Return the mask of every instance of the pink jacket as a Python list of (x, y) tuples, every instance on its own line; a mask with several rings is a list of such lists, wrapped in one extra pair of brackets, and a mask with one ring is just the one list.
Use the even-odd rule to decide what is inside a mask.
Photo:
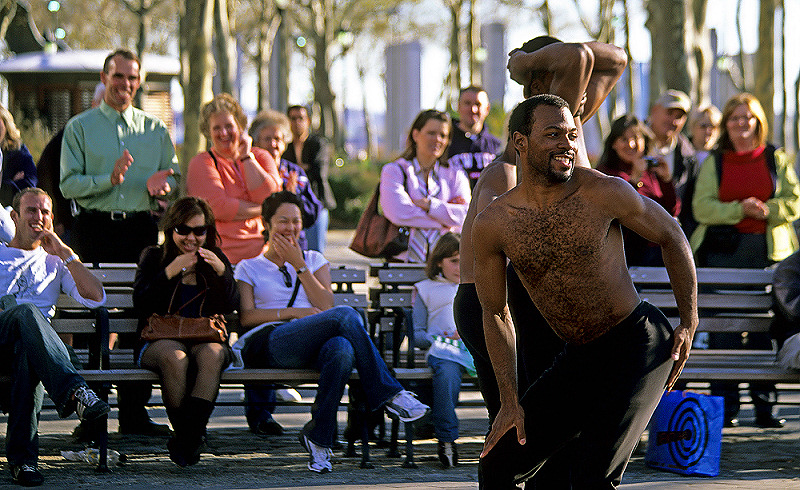
[[(385, 165), (381, 171), (380, 186), (380, 204), (383, 213), (393, 224), (415, 228), (436, 228), (442, 231), (460, 232), (471, 198), (469, 181), (463, 169), (459, 166), (442, 167), (439, 163), (435, 164), (433, 171), (429, 175), (427, 183), (422, 182), (422, 173), (416, 160), (411, 161), (401, 158), (393, 162)], [(426, 212), (412, 202), (411, 198), (421, 198), (430, 197), (430, 210)], [(463, 198), (464, 204), (458, 204), (451, 202), (458, 197)], [(405, 187), (403, 183), (403, 173), (405, 173)]]
[(252, 151), (258, 162), (272, 178), (266, 179), (260, 187), (251, 191), (248, 190), (238, 164), (215, 153), (217, 166), (208, 152), (199, 153), (189, 163), (187, 175), (187, 194), (205, 199), (211, 207), (215, 215), (217, 230), (221, 239), (220, 247), (233, 265), (243, 259), (258, 256), (264, 245), (264, 227), (260, 216), (244, 219), (236, 218), (241, 201), (259, 204), (274, 192), (280, 190), (281, 179), (274, 161), (268, 151), (253, 147)]

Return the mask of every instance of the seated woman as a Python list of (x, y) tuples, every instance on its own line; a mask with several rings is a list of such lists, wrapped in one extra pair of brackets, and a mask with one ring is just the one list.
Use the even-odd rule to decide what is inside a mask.
[[(218, 239), (213, 212), (206, 202), (196, 197), (183, 197), (171, 205), (160, 224), (166, 238), (164, 245), (149, 247), (143, 251), (136, 273), (133, 296), (134, 306), (140, 313), (140, 333), (152, 314), (178, 313), (184, 317), (193, 318), (230, 313), (238, 306), (238, 295), (230, 263), (218, 247)], [(207, 424), (219, 390), (220, 373), (232, 360), (231, 350), (227, 343), (215, 342), (196, 343), (166, 338), (148, 342), (141, 339), (134, 353), (137, 365), (159, 373), (164, 404), (174, 432), (168, 444), (170, 458), (180, 466), (193, 465), (199, 461)]]
[(240, 309), (241, 336), (233, 348), (247, 368), (314, 368), (320, 371), (319, 385), (311, 420), (300, 433), (300, 442), (310, 455), (308, 469), (322, 474), (332, 470), (331, 461), (338, 406), (354, 366), (359, 374), (367, 403), (373, 411), (385, 406), (389, 413), (403, 421), (413, 421), (423, 416), (428, 409), (394, 379), (366, 331), (362, 315), (349, 306), (334, 306), (329, 263), (318, 251), (302, 251), (297, 241), (302, 225), (301, 208), (302, 202), (296, 194), (283, 190), (264, 200), (262, 210), (267, 246), (263, 254), (239, 263), (235, 272), (241, 300)]
[(433, 391), (432, 418), (438, 445), (438, 455), (445, 469), (458, 464), (458, 454), (455, 441), (458, 437), (459, 422), (455, 411), (460, 392), (462, 376), (468, 371), (475, 375), (474, 361), (458, 334), (454, 318), (453, 304), (460, 278), (459, 257), (460, 235), (453, 233), (446, 233), (439, 239), (428, 258), (426, 273), (428, 278), (415, 284), (415, 297), (413, 303), (414, 342), (417, 347), (427, 349), (427, 361), (433, 372)]
[[(598, 163), (597, 170), (609, 175), (616, 176), (628, 181), (641, 195), (651, 198), (667, 210), (672, 216), (677, 217), (680, 210), (680, 202), (677, 197), (670, 170), (665, 159), (645, 158), (653, 136), (652, 131), (634, 115), (624, 115), (613, 122), (610, 132), (604, 144), (604, 150)], [(624, 243), (626, 259), (629, 266), (663, 266), (660, 248), (654, 244), (646, 241), (637, 234), (624, 230)]]
[(13, 198), (20, 190), (30, 187), (36, 187), (38, 180), (37, 169), (30, 151), (22, 141), (20, 132), (15, 123), (12, 115), (6, 107), (0, 105), (0, 149), (2, 149), (2, 187), (0, 191), (0, 200), (4, 206), (11, 206)]
[(463, 168), (449, 164), (446, 157), (452, 126), (450, 118), (446, 113), (436, 110), (425, 110), (420, 113), (412, 124), (407, 138), (406, 149), (398, 160), (383, 166), (380, 179), (380, 205), (386, 218), (396, 225), (410, 229), (408, 250), (395, 258), (409, 262), (425, 263), (427, 255), (441, 235), (449, 231), (460, 232), (468, 207), (471, 195), (469, 181)]
[(217, 220), (216, 226), (220, 235), (220, 248), (234, 265), (244, 258), (250, 258), (260, 254), (263, 243), (263, 227), (260, 217), (260, 203), (272, 193), (281, 189), (282, 181), (277, 169), (276, 163), (267, 151), (252, 147), (252, 140), (246, 132), (247, 118), (241, 106), (231, 95), (222, 93), (203, 106), (200, 130), (213, 145), (209, 151), (199, 153), (189, 162), (186, 182), (187, 194), (205, 199), (213, 210)]

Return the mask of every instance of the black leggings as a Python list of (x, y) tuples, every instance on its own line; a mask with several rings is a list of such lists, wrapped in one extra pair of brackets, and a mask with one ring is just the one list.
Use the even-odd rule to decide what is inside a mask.
[(518, 445), (515, 431), (509, 431), (480, 463), (479, 476), (481, 488), (505, 489), (529, 478), (559, 449), (570, 443), (577, 464), (573, 465), (570, 478), (574, 488), (616, 488), (631, 454), (660, 399), (673, 364), (670, 355), (672, 344), (672, 329), (665, 317), (657, 308), (642, 301), (631, 315), (598, 339), (583, 345), (566, 345), (565, 349), (521, 398), (520, 403), (525, 412), (525, 427), (528, 443), (522, 446)]

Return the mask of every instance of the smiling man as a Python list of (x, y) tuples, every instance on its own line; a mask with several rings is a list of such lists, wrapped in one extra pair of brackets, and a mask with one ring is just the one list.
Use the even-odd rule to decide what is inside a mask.
[(460, 118), (453, 121), (452, 140), (448, 149), (448, 162), (463, 167), (470, 180), (470, 187), (474, 188), (481, 172), (502, 151), (502, 142), (484, 127), (484, 123), (490, 111), (490, 102), (486, 91), (481, 86), (469, 86), (460, 90), (457, 109)]
[[(520, 129), (510, 136), (517, 156), (518, 185), (489, 204), (475, 219), (472, 232), (477, 293), (481, 303), (487, 347), (500, 391), (500, 407), (487, 437), (480, 465), (480, 488), (506, 489), (530, 478), (558, 450), (570, 441), (576, 458), (570, 476), (572, 488), (612, 488), (618, 485), (628, 460), (664, 390), (675, 382), (688, 356), (697, 320), (695, 271), (689, 246), (677, 223), (658, 204), (639, 195), (626, 181), (575, 165), (580, 135), (566, 101), (554, 95), (537, 95), (517, 105), (508, 126)], [(531, 299), (556, 334), (566, 342), (566, 348), (520, 398), (518, 394), (516, 366), (518, 362), (514, 329), (506, 299), (506, 259), (512, 263)], [(661, 245), (682, 322), (674, 331), (660, 310), (640, 300), (626, 269), (620, 224)], [(518, 330), (532, 327), (521, 323)]]
[(166, 127), (160, 120), (132, 106), (133, 99), (140, 86), (140, 61), (136, 55), (126, 50), (118, 50), (107, 56), (100, 78), (106, 88), (103, 100), (98, 107), (84, 112), (71, 119), (65, 127), (61, 154), (60, 187), (65, 198), (75, 200), (80, 209), (75, 223), (76, 249), (87, 262), (137, 262), (141, 251), (147, 246), (157, 244), (158, 229), (152, 212), (158, 209), (158, 202), (177, 188), (179, 169), (173, 145)]
[[(100, 78), (106, 88), (101, 104), (72, 118), (65, 127), (60, 160), (60, 188), (65, 199), (74, 199), (78, 207), (74, 228), (74, 247), (86, 262), (137, 263), (142, 249), (157, 243), (158, 229), (154, 212), (159, 210), (161, 200), (170, 196), (177, 188), (179, 169), (173, 145), (165, 123), (133, 106), (133, 99), (140, 86), (140, 61), (134, 53), (120, 48), (106, 57)], [(123, 387), (120, 392), (120, 432), (129, 434), (164, 435), (169, 434), (169, 427), (151, 422), (143, 405), (150, 396), (149, 388)], [(131, 338), (121, 337), (121, 344), (131, 343)]]
[(38, 451), (38, 415), (42, 403), (41, 382), (55, 404), (60, 417), (66, 417), (75, 410), (81, 420), (93, 420), (109, 412), (109, 407), (91, 391), (72, 365), (66, 348), (49, 323), (60, 293), (66, 293), (85, 306), (95, 308), (105, 303), (105, 294), (101, 284), (83, 265), (77, 255), (59, 239), (52, 229), (52, 202), (46, 192), (37, 188), (27, 188), (15, 196), (11, 216), (16, 226), (15, 236), (8, 245), (0, 245), (0, 330), (0, 372), (11, 376), (11, 389), (2, 399), (3, 409), (9, 413), (7, 426), (6, 453), (13, 481), (24, 486), (42, 485), (43, 478), (37, 467)]

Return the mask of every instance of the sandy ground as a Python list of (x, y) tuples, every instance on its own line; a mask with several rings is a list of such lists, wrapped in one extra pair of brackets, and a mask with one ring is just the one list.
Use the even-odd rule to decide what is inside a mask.
[[(485, 408), (465, 407), (457, 409), (461, 425), (459, 444), (461, 465), (444, 471), (436, 459), (436, 440), (428, 439), (415, 441), (417, 469), (401, 468), (401, 460), (385, 457), (386, 450), (372, 443), (370, 451), (374, 469), (360, 469), (359, 458), (344, 458), (342, 451), (335, 451), (334, 472), (324, 475), (313, 473), (306, 468), (307, 456), (297, 441), (297, 434), (308, 418), (308, 407), (280, 407), (275, 417), (288, 430), (285, 436), (262, 439), (248, 432), (241, 407), (218, 406), (209, 425), (208, 448), (198, 465), (188, 468), (179, 468), (169, 461), (165, 438), (123, 437), (116, 433), (116, 411), (112, 412), (109, 427), (111, 431), (110, 447), (126, 455), (128, 462), (108, 474), (97, 474), (88, 463), (67, 461), (59, 455), (61, 450), (79, 450), (84, 449), (72, 441), (70, 434), (76, 424), (75, 417), (60, 421), (52, 410), (43, 411), (40, 427), (41, 441), (40, 467), (46, 479), (44, 488), (64, 488), (77, 489), (124, 487), (131, 488), (298, 488), (353, 489), (370, 488), (437, 489), (477, 489), (477, 461), (487, 424)], [(782, 392), (781, 399), (795, 404), (779, 407), (779, 414), (789, 420), (785, 428), (766, 430), (752, 427), (752, 407), (745, 405), (740, 417), (744, 426), (724, 430), (720, 476), (715, 478), (685, 477), (648, 468), (643, 463), (643, 450), (635, 453), (623, 480), (623, 489), (781, 489), (800, 488), (800, 392)], [(327, 255), (333, 263), (362, 267), (369, 262), (345, 249), (351, 232), (332, 231)], [(221, 402), (236, 402), (242, 397), (240, 390), (224, 390), (219, 397)], [(6, 464), (1, 464), (0, 487), (11, 486)], [(155, 408), (150, 410), (153, 418), (163, 424), (167, 421), (163, 408)], [(346, 422), (346, 413), (343, 408), (339, 413), (340, 433)], [(0, 434), (5, 434), (6, 416), (0, 416)], [(311, 401), (314, 391), (301, 390), (305, 400)], [(462, 400), (476, 399), (477, 393), (462, 393)], [(156, 391), (154, 403), (160, 398)]]

